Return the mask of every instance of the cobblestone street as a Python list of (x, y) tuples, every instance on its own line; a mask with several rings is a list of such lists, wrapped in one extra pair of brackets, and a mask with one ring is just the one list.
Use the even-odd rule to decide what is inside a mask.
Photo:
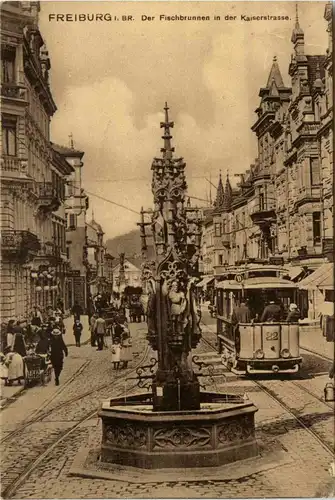
[[(207, 481), (182, 481), (168, 482), (163, 478), (152, 483), (135, 484), (127, 481), (115, 480), (76, 477), (69, 474), (74, 459), (83, 445), (92, 449), (99, 449), (101, 437), (101, 426), (95, 412), (103, 400), (111, 396), (130, 391), (132, 381), (124, 382), (127, 375), (138, 364), (143, 364), (146, 355), (150, 356), (145, 338), (145, 324), (130, 324), (134, 343), (134, 359), (128, 370), (116, 372), (112, 369), (109, 350), (98, 352), (88, 344), (79, 348), (71, 347), (62, 375), (60, 387), (53, 386), (53, 382), (44, 387), (35, 387), (24, 392), (13, 402), (2, 410), (2, 451), (1, 458), (3, 495), (15, 498), (114, 498), (201, 497), (208, 498), (225, 497), (314, 496), (322, 484), (330, 480), (329, 469), (333, 445), (333, 405), (322, 400), (322, 392), (326, 381), (329, 362), (311, 354), (304, 355), (304, 374), (308, 372), (311, 378), (280, 380), (250, 380), (227, 373), (215, 382), (218, 391), (233, 393), (245, 393), (258, 408), (256, 415), (256, 433), (263, 454), (266, 450), (277, 449), (286, 454), (284, 463), (250, 475), (242, 462), (238, 479)], [(220, 362), (220, 358), (207, 342), (201, 342), (195, 352), (198, 356)], [(209, 319), (205, 312), (203, 330), (205, 338), (212, 344), (214, 320)]]

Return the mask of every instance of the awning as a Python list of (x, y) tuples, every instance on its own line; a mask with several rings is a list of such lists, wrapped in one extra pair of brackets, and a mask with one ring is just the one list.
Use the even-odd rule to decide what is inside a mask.
[(196, 286), (197, 288), (201, 288), (207, 286), (209, 284), (215, 279), (214, 276), (205, 276)]
[(310, 275), (301, 281), (298, 285), (300, 289), (309, 290), (323, 289), (326, 290), (333, 290), (334, 288), (333, 263), (324, 263)]
[(225, 280), (218, 283), (217, 288), (225, 289), (230, 290), (255, 289), (274, 289), (272, 290), (281, 289), (293, 289), (297, 287), (297, 284), (287, 280), (277, 277), (259, 277), (255, 278), (250, 278), (243, 281), (239, 283), (237, 281), (229, 280)]
[(299, 266), (294, 266), (287, 268), (287, 273), (291, 280), (293, 281), (297, 279), (303, 272), (305, 272), (304, 268)]

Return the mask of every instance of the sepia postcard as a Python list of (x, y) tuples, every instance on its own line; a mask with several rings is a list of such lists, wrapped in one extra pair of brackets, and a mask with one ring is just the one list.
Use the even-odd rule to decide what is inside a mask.
[(1, 497), (5, 499), (216, 498), (335, 498), (334, 425), (335, 391), (334, 364), (333, 61), (333, 3), (329, 1), (99, 1), (2, 1), (1, 6), (1, 78), (0, 261)]

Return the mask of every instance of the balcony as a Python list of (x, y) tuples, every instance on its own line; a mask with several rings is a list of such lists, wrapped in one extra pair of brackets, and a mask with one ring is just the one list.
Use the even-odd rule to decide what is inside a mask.
[(26, 88), (22, 85), (18, 84), (14, 82), (9, 82), (7, 83), (2, 83), (1, 86), (1, 96), (5, 98), (13, 99), (25, 102), (27, 101), (27, 92)]
[(16, 180), (24, 178), (17, 175), (18, 174), (27, 174), (27, 169), (28, 165), (26, 160), (21, 159), (16, 156), (12, 156), (2, 155), (1, 160), (1, 171), (2, 175), (7, 175), (11, 177), (15, 176)]
[(301, 135), (316, 135), (320, 127), (320, 125), (315, 123), (306, 122), (302, 122), (297, 128), (297, 132)]
[(58, 210), (61, 204), (60, 198), (52, 182), (47, 182), (43, 183), (38, 183), (39, 208), (42, 212), (47, 213), (53, 212)]
[(275, 209), (273, 205), (267, 204), (260, 204), (252, 208), (252, 210), (250, 216), (254, 224), (256, 224), (260, 225), (268, 223), (275, 222), (276, 218), (276, 214)]
[(13, 230), (1, 230), (1, 247), (3, 258), (11, 260), (15, 260), (22, 261), (26, 262), (32, 259), (37, 255), (41, 248), (40, 243), (36, 235), (35, 235), (29, 231)]
[(299, 188), (295, 198), (294, 207), (297, 208), (302, 205), (306, 203), (313, 202), (320, 202), (321, 200), (321, 187), (319, 186), (314, 186), (310, 187), (306, 186), (303, 186)]

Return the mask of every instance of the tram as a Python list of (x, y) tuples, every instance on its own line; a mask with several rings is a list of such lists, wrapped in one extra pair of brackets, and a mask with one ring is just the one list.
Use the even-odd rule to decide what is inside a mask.
[[(275, 267), (267, 267), (262, 266), (258, 268), (247, 268), (242, 271), (238, 269), (230, 273), (223, 280), (218, 282), (216, 290), (217, 298), (217, 327), (219, 352), (222, 356), (222, 361), (233, 372), (240, 375), (275, 373), (297, 373), (301, 367), (302, 359), (299, 352), (299, 323), (289, 323), (284, 320), (287, 316), (289, 304), (296, 301), (297, 285), (288, 279), (286, 270)], [(265, 306), (274, 293), (282, 306), (282, 317), (280, 321), (261, 323), (260, 319)], [(234, 309), (242, 300), (247, 302), (252, 318), (250, 323), (241, 323), (234, 325), (232, 321), (232, 313)]]

